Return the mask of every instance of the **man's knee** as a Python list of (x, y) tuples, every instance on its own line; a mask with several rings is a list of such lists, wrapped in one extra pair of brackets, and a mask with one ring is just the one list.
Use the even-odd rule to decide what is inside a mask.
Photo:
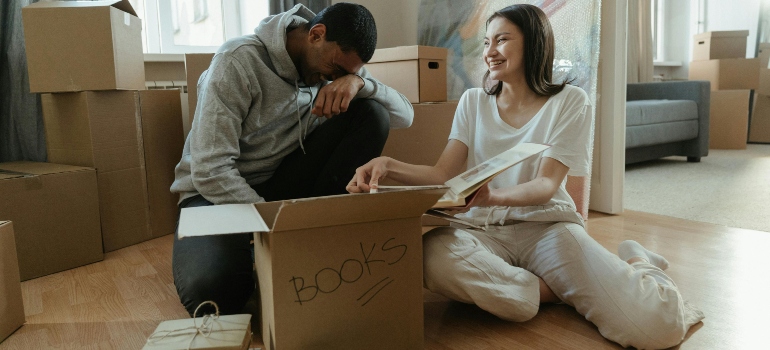
[[(251, 274), (235, 273), (231, 271), (194, 269), (185, 272), (184, 276), (174, 281), (180, 300), (191, 316), (197, 307), (205, 301), (213, 301), (217, 304), (221, 314), (232, 314), (239, 313), (255, 289), (255, 283)], [(214, 310), (203, 310), (198, 311), (198, 316), (204, 313)]]
[(362, 126), (373, 129), (378, 135), (383, 135), (386, 139), (390, 128), (390, 115), (386, 108), (383, 105), (376, 101), (371, 99), (356, 99), (351, 102), (347, 111), (349, 113), (353, 115), (354, 119), (362, 122)]

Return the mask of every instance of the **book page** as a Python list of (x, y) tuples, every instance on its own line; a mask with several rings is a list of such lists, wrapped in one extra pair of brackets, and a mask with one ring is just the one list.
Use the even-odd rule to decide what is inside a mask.
[(451, 194), (459, 198), (465, 198), (491, 179), (498, 174), (516, 164), (547, 149), (550, 145), (537, 144), (531, 143), (521, 143), (506, 151), (484, 162), (449, 180), (445, 184), (450, 187), (450, 191), (446, 194)]

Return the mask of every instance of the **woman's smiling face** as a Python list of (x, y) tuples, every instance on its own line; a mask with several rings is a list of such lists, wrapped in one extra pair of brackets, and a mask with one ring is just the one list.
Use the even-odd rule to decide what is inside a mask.
[(502, 81), (510, 81), (512, 77), (519, 75), (524, 76), (524, 36), (520, 29), (514, 24), (505, 18), (501, 17), (496, 17), (489, 22), (484, 40), (484, 45), (483, 58), (490, 72), (489, 77), (490, 79)]

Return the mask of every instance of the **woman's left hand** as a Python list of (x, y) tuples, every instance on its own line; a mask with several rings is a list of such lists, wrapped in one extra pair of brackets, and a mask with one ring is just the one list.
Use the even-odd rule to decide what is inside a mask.
[(479, 207), (492, 206), (496, 205), (495, 196), (491, 189), (489, 188), (488, 183), (480, 187), (472, 197), (470, 202), (466, 204), (465, 208), (469, 208), (477, 206)]

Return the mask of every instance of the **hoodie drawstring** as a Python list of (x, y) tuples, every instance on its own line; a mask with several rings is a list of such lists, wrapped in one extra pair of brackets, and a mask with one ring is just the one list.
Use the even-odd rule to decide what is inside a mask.
[(498, 210), (505, 209), (505, 213), (500, 219), (498, 223), (498, 225), (502, 226), (504, 225), (509, 213), (512, 208), (513, 207), (507, 206), (494, 206), (496, 207), (491, 207), (489, 212), (485, 220), (484, 226), (485, 230), (489, 229), (490, 222), (489, 221), (495, 211)]
[[(300, 108), (298, 99), (300, 90), (298, 84), (298, 80), (295, 80), (295, 98), (296, 114), (298, 119), (299, 131), (299, 140), (300, 146), (304, 154), (306, 154), (303, 143), (303, 139), (307, 137), (307, 133), (309, 129), (309, 125), (311, 124), (311, 118), (313, 124), (319, 118), (311, 114), (306, 123), (304, 133), (301, 122)], [(311, 96), (311, 105), (313, 100), (312, 96), (312, 92), (310, 92)]]

